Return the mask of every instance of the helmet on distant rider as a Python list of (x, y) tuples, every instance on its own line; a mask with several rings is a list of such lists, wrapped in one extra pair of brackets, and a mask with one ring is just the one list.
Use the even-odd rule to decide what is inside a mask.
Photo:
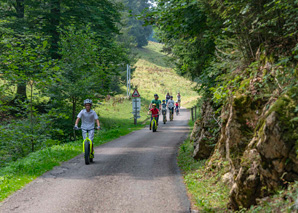
[(162, 102), (165, 102), (165, 100), (162, 100)]
[(93, 105), (92, 104), (92, 100), (91, 99), (88, 99), (84, 100), (84, 105), (89, 104)]
[(154, 97), (159, 97), (158, 94), (154, 94)]
[(170, 96), (170, 98), (173, 98), (173, 96)]
[(153, 102), (152, 106), (156, 106), (155, 102), (154, 104)]

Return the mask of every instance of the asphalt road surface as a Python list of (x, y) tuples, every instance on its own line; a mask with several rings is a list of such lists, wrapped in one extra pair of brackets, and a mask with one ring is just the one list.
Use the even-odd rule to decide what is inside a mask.
[(81, 213), (106, 212), (135, 212), (139, 213), (144, 212), (156, 213), (165, 212), (190, 212), (190, 205), (183, 180), (177, 165), (177, 152), (180, 143), (187, 138), (189, 131), (187, 123), (190, 116), (189, 112), (185, 109), (181, 109), (181, 114), (173, 119), (175, 120), (163, 125), (161, 116), (158, 130), (154, 133), (147, 128), (134, 132), (96, 148), (95, 151), (95, 162), (89, 165), (85, 165), (83, 155), (78, 156), (46, 173), (29, 184), (25, 187), (14, 194), (0, 204), (0, 212), (18, 213), (52, 213), (77, 212)]

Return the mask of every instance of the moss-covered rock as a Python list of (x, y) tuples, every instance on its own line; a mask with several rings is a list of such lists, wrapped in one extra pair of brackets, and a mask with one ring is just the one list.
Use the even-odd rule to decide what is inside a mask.
[(191, 140), (194, 141), (194, 150), (193, 157), (196, 159), (207, 159), (211, 154), (212, 153), (217, 142), (220, 127), (214, 117), (214, 110), (211, 102), (209, 101), (208, 101), (203, 104), (201, 111), (202, 112), (201, 119), (198, 123), (197, 121), (196, 124), (191, 135)]
[(230, 195), (229, 207), (236, 209), (240, 207), (245, 207), (247, 208), (256, 203), (256, 198), (263, 197), (268, 195), (276, 190), (290, 181), (298, 180), (298, 161), (296, 152), (297, 148), (298, 134), (298, 122), (295, 121), (298, 116), (298, 112), (297, 108), (298, 104), (298, 87), (294, 87), (276, 100), (272, 101), (272, 99), (268, 101), (269, 107), (265, 103), (261, 116), (259, 117), (258, 124), (255, 129), (255, 134), (241, 158), (240, 168), (238, 172), (232, 189)]

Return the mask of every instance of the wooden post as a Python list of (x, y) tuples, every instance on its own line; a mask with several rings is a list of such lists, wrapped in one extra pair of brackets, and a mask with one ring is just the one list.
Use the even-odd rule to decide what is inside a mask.
[(195, 108), (195, 121), (197, 118), (197, 106), (193, 107)]
[(137, 125), (137, 111), (135, 111), (134, 120), (134, 125)]
[(191, 108), (191, 113), (192, 121), (194, 121), (193, 108)]

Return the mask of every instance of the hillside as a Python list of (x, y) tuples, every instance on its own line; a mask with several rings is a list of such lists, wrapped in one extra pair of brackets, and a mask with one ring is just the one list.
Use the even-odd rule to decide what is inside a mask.
[(152, 100), (155, 93), (159, 94), (160, 100), (164, 99), (167, 92), (174, 96), (173, 100), (175, 100), (178, 92), (180, 92), (182, 99), (182, 106), (187, 108), (192, 106), (196, 104), (199, 96), (197, 92), (192, 89), (197, 85), (195, 83), (184, 78), (180, 76), (174, 71), (172, 66), (169, 61), (169, 57), (165, 53), (161, 52), (163, 45), (159, 43), (149, 41), (148, 46), (138, 49), (137, 52), (140, 58), (135, 65), (135, 70), (133, 73), (132, 85), (139, 90), (142, 97), (148, 100)]
[[(193, 90), (196, 84), (178, 75), (171, 66), (167, 55), (161, 52), (163, 44), (149, 41), (148, 45), (142, 48), (136, 49), (138, 59), (137, 63), (133, 66), (133, 70), (131, 82), (131, 95), (135, 88), (137, 88), (141, 97), (141, 117), (139, 120), (140, 123), (144, 122), (148, 117), (147, 112), (150, 101), (154, 98), (154, 94), (158, 94), (160, 96), (160, 100), (164, 99), (167, 92), (173, 95), (175, 100), (178, 91), (181, 93), (182, 99), (182, 106), (188, 108), (193, 106), (197, 103), (199, 96), (197, 92)], [(96, 109), (100, 115), (100, 119), (103, 123), (103, 126), (109, 128), (113, 127), (114, 122), (116, 126), (120, 124), (133, 123), (131, 111), (131, 100), (126, 98), (126, 87), (122, 86), (123, 94), (119, 94), (112, 98), (108, 101), (106, 100), (100, 105)]]

